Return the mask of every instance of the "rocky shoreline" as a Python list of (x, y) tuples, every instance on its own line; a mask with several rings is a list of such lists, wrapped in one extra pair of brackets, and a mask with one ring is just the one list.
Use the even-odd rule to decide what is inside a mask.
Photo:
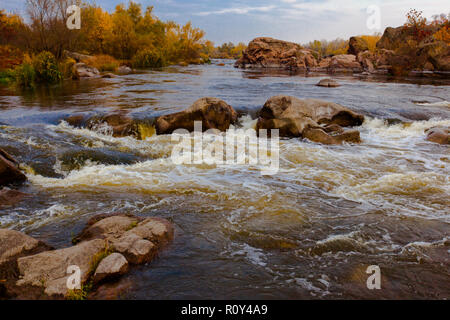
[[(348, 53), (326, 57), (321, 57), (315, 50), (304, 48), (296, 43), (265, 37), (256, 38), (250, 42), (242, 57), (235, 64), (235, 68), (252, 69), (277, 69), (308, 73), (360, 73), (380, 75), (436, 76), (450, 76), (450, 46), (443, 41), (436, 41), (430, 37), (417, 44), (414, 48), (404, 49), (404, 43), (414, 38), (414, 31), (403, 26), (396, 28), (387, 28), (376, 46), (376, 51), (370, 51), (367, 43), (362, 37), (350, 37)], [(432, 29), (429, 34), (434, 34)]]

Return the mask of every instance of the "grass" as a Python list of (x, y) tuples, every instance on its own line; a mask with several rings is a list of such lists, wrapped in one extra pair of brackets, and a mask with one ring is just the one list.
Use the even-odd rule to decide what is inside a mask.
[(94, 67), (100, 71), (103, 72), (107, 71), (111, 72), (115, 72), (119, 66), (119, 61), (112, 57), (108, 55), (96, 55), (84, 61), (83, 62), (90, 66)]

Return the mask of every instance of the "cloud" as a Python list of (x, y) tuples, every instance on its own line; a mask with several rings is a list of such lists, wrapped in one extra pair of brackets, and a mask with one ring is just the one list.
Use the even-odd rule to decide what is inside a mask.
[(268, 6), (250, 7), (249, 6), (241, 7), (227, 8), (219, 10), (214, 11), (210, 11), (200, 12), (195, 15), (204, 16), (212, 15), (233, 14), (247, 14), (251, 12), (268, 12), (276, 8), (276, 6), (272, 5)]

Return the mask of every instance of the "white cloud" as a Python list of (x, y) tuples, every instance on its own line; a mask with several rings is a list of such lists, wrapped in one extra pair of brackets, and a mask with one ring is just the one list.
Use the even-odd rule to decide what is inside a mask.
[(269, 6), (251, 7), (245, 6), (247, 7), (241, 7), (227, 8), (215, 11), (209, 11), (197, 13), (196, 15), (203, 16), (212, 15), (217, 14), (215, 15), (228, 14), (247, 14), (251, 12), (267, 12), (276, 8), (273, 4)]

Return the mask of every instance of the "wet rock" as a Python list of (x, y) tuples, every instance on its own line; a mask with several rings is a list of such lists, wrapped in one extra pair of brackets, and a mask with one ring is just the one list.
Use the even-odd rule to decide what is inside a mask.
[(426, 139), (429, 141), (440, 144), (442, 144), (446, 145), (450, 144), (450, 127), (432, 127), (434, 128), (427, 129), (425, 132), (427, 135)]
[(97, 255), (105, 251), (107, 246), (106, 240), (96, 239), (95, 240), (84, 242), (72, 247), (56, 250), (43, 252), (32, 256), (23, 257), (17, 260), (18, 269), (20, 273), (20, 280), (15, 284), (19, 287), (33, 286), (42, 288), (48, 297), (65, 297), (69, 291), (67, 287), (67, 280), (70, 275), (67, 272), (69, 266), (79, 266), (81, 273), (81, 282), (85, 283), (93, 271), (92, 267)]
[(304, 137), (316, 142), (327, 144), (338, 144), (345, 141), (350, 142), (359, 142), (359, 132), (355, 130), (345, 132), (341, 127), (359, 126), (363, 123), (364, 117), (343, 106), (334, 103), (313, 99), (301, 100), (295, 97), (287, 96), (276, 96), (269, 99), (260, 111), (257, 126), (257, 130), (262, 129), (279, 129), (280, 136), (285, 137)]
[(14, 230), (4, 229), (0, 229), (0, 266), (7, 261), (28, 254), (35, 252), (38, 248), (43, 248), (50, 249), (46, 245), (39, 241), (27, 235), (20, 232)]
[(79, 128), (84, 126), (86, 121), (85, 116), (83, 115), (72, 115), (64, 119), (63, 120), (73, 127), (75, 127)]
[(317, 56), (312, 50), (306, 49), (295, 43), (264, 37), (255, 39), (250, 42), (242, 57), (236, 62), (235, 67), (246, 68), (271, 68), (291, 70), (305, 70), (316, 67), (318, 65)]
[(87, 65), (87, 64), (80, 62), (75, 64), (76, 73), (79, 78), (88, 77), (96, 77), (100, 75), (100, 72), (95, 68)]
[(206, 97), (195, 101), (193, 105), (184, 111), (173, 114), (162, 116), (156, 119), (155, 125), (157, 134), (169, 134), (178, 129), (185, 129), (191, 132), (194, 131), (194, 121), (201, 121), (203, 131), (210, 129), (217, 129), (221, 131), (227, 130), (231, 124), (234, 124), (237, 120), (237, 114), (235, 110), (223, 100), (216, 98)]
[(26, 180), (26, 176), (19, 170), (17, 161), (10, 155), (7, 152), (0, 148), (0, 186), (5, 186), (5, 185), (22, 183)]
[(88, 241), (94, 239), (105, 239), (109, 241), (112, 241), (119, 238), (126, 232), (136, 227), (140, 219), (135, 217), (124, 215), (119, 215), (95, 217), (88, 221), (87, 225), (80, 235), (74, 238), (75, 242)]
[(360, 52), (363, 52), (369, 50), (367, 41), (364, 39), (360, 37), (351, 37), (349, 41), (349, 48), (347, 53), (353, 55), (357, 56)]
[(119, 67), (118, 68), (116, 72), (119, 74), (124, 75), (129, 74), (133, 71), (132, 70), (130, 67), (123, 65)]
[(328, 68), (330, 72), (360, 72), (363, 70), (361, 64), (357, 61), (357, 57), (354, 55), (346, 54), (342, 54), (344, 55), (337, 55), (332, 57)]
[(100, 77), (105, 78), (115, 78), (116, 76), (112, 73), (107, 73), (105, 74), (104, 74)]
[(14, 205), (20, 202), (25, 197), (30, 195), (21, 192), (17, 190), (13, 190), (8, 188), (2, 188), (4, 189), (0, 189), (0, 207), (10, 205)]
[(98, 286), (95, 291), (91, 292), (88, 297), (89, 300), (116, 300), (120, 298), (124, 294), (129, 291), (131, 291), (133, 286), (133, 282), (129, 279), (124, 279), (122, 278), (118, 281), (110, 283), (106, 282)]
[(128, 262), (122, 254), (116, 253), (112, 253), (101, 261), (98, 266), (95, 272), (93, 279), (94, 283), (97, 284), (106, 279), (116, 278), (128, 272)]
[(155, 256), (157, 252), (157, 247), (153, 243), (138, 236), (132, 233), (128, 233), (118, 239), (112, 241), (112, 243), (114, 250), (124, 255), (129, 262), (133, 264), (140, 264), (148, 262), (152, 260)]
[(104, 130), (111, 130), (112, 135), (115, 137), (136, 136), (138, 131), (136, 124), (134, 120), (126, 115), (118, 113), (113, 114), (102, 116), (95, 116), (87, 121), (87, 128), (93, 130), (99, 130), (100, 127), (106, 125), (109, 127)]
[(316, 86), (325, 87), (329, 87), (333, 88), (341, 86), (340, 85), (337, 81), (330, 79), (322, 79)]
[(174, 231), (172, 226), (167, 220), (155, 217), (144, 220), (133, 216), (119, 215), (108, 216), (98, 221), (94, 220), (89, 222), (87, 227), (82, 232), (79, 236), (75, 238), (76, 242), (84, 241), (94, 239), (103, 239), (108, 241), (111, 245), (112, 250), (123, 254), (130, 263), (135, 264), (140, 264), (152, 260), (159, 250), (173, 239)]

